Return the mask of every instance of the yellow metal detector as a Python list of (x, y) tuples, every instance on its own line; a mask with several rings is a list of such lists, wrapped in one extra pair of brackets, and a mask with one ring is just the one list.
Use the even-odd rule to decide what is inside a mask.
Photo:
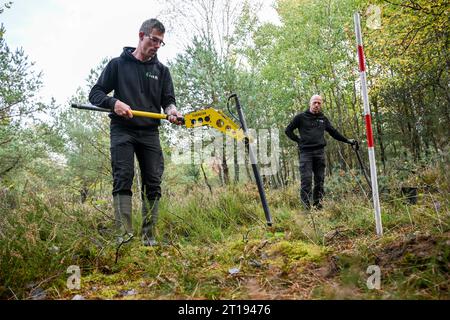
[[(211, 108), (201, 109), (184, 115), (185, 116), (177, 119), (188, 128), (193, 128), (203, 126), (209, 126), (239, 141), (243, 140), (245, 137), (243, 130), (221, 111)], [(148, 112), (135, 110), (131, 110), (132, 116), (164, 120), (168, 120), (169, 116), (165, 114)], [(78, 104), (74, 103), (71, 105), (73, 108), (112, 113), (111, 109), (99, 107), (88, 104)]]
[[(221, 111), (212, 108), (208, 108), (188, 113), (184, 115), (185, 116), (177, 119), (188, 128), (192, 128), (204, 126), (209, 126), (239, 141), (244, 140), (248, 150), (258, 189), (265, 214), (268, 226), (272, 226), (272, 220), (266, 199), (261, 179), (258, 168), (256, 164), (256, 158), (252, 146), (251, 146), (246, 124), (242, 109), (239, 103), (238, 97), (234, 94), (227, 98), (229, 102), (233, 97), (235, 100), (241, 126), (239, 126), (235, 123), (226, 115)], [(154, 113), (142, 111), (131, 110), (132, 116), (152, 118), (155, 119), (168, 120), (169, 115), (158, 113)], [(111, 109), (103, 108), (87, 104), (78, 104), (74, 103), (71, 105), (73, 108), (112, 113)]]

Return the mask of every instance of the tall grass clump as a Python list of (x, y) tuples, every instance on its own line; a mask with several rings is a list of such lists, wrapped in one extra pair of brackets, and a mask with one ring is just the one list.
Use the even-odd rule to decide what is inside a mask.
[(88, 204), (74, 204), (62, 194), (49, 196), (30, 192), (22, 199), (17, 199), (14, 207), (9, 206), (5, 201), (0, 204), (0, 297), (21, 299), (46, 297), (42, 295), (43, 290), (53, 286), (56, 291), (64, 284), (68, 276), (66, 272), (69, 265), (77, 265), (86, 270), (107, 263), (111, 260), (108, 256), (111, 251), (112, 236), (100, 233), (102, 226), (109, 223), (103, 215), (95, 210)]

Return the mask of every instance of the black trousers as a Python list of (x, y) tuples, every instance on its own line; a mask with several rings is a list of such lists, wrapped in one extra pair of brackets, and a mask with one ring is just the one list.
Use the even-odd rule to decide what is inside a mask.
[(136, 154), (140, 169), (141, 174), (142, 188), (141, 193), (142, 199), (154, 200), (161, 198), (161, 180), (164, 169), (164, 160), (157, 128), (141, 129), (128, 128), (112, 124), (110, 128), (110, 145), (113, 180), (113, 195), (120, 194), (133, 195), (131, 190), (134, 176), (134, 155)]
[(324, 184), (325, 168), (326, 166), (324, 149), (323, 148), (315, 150), (300, 151), (300, 166), (301, 184), (300, 197), (303, 204), (306, 208), (310, 209), (310, 202), (313, 178), (314, 176), (314, 187), (312, 195), (313, 197), (313, 203), (315, 206), (319, 206), (324, 194)]

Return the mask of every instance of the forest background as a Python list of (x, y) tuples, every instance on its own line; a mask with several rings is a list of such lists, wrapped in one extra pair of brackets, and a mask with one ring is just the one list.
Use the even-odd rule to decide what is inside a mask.
[[(276, 299), (319, 298), (449, 298), (449, 153), (450, 109), (449, 0), (339, 0), (278, 0), (273, 3), (280, 23), (261, 23), (256, 13), (261, 6), (259, 1), (205, 0), (171, 1), (159, 18), (178, 34), (186, 35), (183, 50), (168, 62), (174, 82), (179, 110), (184, 114), (210, 105), (227, 113), (227, 98), (232, 92), (239, 95), (249, 126), (257, 132), (270, 132), (267, 144), (277, 146), (277, 151), (259, 146), (259, 159), (270, 159), (270, 166), (263, 178), (275, 225), (267, 229), (248, 158), (243, 164), (238, 161), (238, 149), (211, 148), (213, 138), (208, 128), (191, 130), (164, 123), (160, 131), (166, 162), (163, 189), (162, 213), (158, 237), (164, 245), (157, 248), (143, 248), (136, 242), (117, 250), (108, 231), (112, 224), (111, 175), (109, 152), (109, 119), (105, 114), (69, 108), (70, 103), (86, 103), (89, 91), (110, 57), (98, 62), (65, 104), (36, 100), (43, 80), (23, 49), (10, 48), (6, 42), (7, 24), (0, 27), (0, 297), (7, 299), (70, 299), (75, 295), (86, 298)], [(328, 138), (325, 208), (308, 216), (302, 212), (299, 201), (298, 147), (284, 135), (284, 128), (297, 113), (306, 109), (311, 96), (317, 92), (325, 98), (324, 112), (341, 133), (360, 142), (363, 162), (368, 164), (353, 19), (356, 10), (362, 15), (370, 103), (372, 114), (384, 232), (384, 237), (376, 237), (370, 193), (355, 154), (349, 146)], [(379, 265), (383, 279), (381, 289), (368, 288), (366, 268), (371, 265)], [(69, 288), (67, 268), (72, 265), (80, 266), (81, 288)], [(136, 234), (140, 223), (139, 179), (134, 179)], [(181, 148), (197, 160), (180, 163), (173, 160)], [(196, 138), (210, 153), (190, 149)], [(7, 10), (14, 10), (14, 2), (0, 5), (0, 16)]]

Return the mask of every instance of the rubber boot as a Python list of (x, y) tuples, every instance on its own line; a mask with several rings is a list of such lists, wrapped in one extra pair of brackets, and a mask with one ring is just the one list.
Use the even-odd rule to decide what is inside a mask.
[(142, 225), (142, 241), (144, 246), (154, 246), (158, 244), (155, 238), (156, 226), (158, 220), (159, 210), (159, 200), (149, 200), (143, 202), (142, 211), (143, 222)]
[(132, 197), (129, 195), (119, 195), (121, 194), (113, 196), (113, 202), (115, 217), (115, 222), (116, 228), (121, 235), (117, 240), (119, 244), (129, 242), (133, 236), (132, 221)]

